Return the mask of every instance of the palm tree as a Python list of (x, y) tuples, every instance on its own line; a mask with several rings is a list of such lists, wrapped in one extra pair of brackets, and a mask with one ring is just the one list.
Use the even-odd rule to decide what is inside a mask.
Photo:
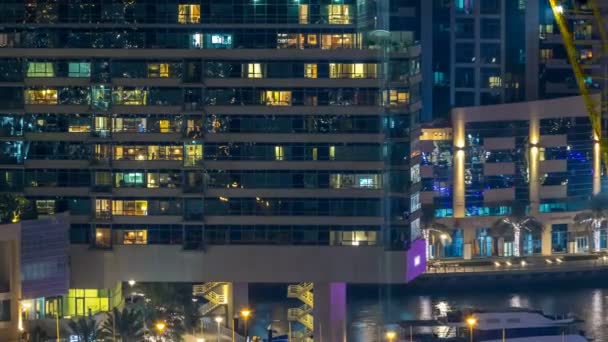
[(118, 340), (122, 342), (134, 342), (141, 341), (144, 335), (143, 330), (143, 324), (142, 317), (137, 311), (124, 308), (121, 312), (118, 308), (114, 308), (111, 313), (108, 313), (106, 319), (103, 323), (101, 330), (102, 335), (107, 338), (119, 338)]
[(521, 256), (521, 245), (523, 233), (534, 233), (542, 231), (542, 224), (535, 218), (526, 214), (525, 208), (515, 206), (511, 214), (498, 220), (492, 229), (495, 236), (504, 238), (507, 237), (513, 239), (513, 256), (517, 257)]
[(68, 326), (73, 334), (77, 336), (80, 342), (95, 342), (99, 336), (99, 331), (100, 332), (98, 324), (93, 318), (89, 317), (83, 317), (76, 321), (72, 321), (68, 322)]
[(426, 254), (427, 260), (430, 260), (431, 252), (431, 246), (435, 246), (438, 242), (443, 246), (447, 246), (452, 242), (452, 238), (448, 228), (446, 225), (439, 223), (435, 221), (431, 221), (423, 230), (422, 233), (425, 240), (426, 246)]
[(585, 227), (590, 236), (593, 252), (600, 252), (600, 233), (602, 224), (608, 221), (608, 198), (604, 196), (596, 196), (590, 201), (588, 210), (575, 215), (574, 222), (577, 225)]

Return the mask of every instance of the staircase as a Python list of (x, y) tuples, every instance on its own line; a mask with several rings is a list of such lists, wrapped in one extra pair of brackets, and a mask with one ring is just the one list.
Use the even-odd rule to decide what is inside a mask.
[(314, 330), (314, 319), (312, 313), (314, 306), (314, 295), (313, 291), (314, 287), (313, 283), (300, 283), (300, 284), (288, 286), (287, 297), (290, 298), (294, 298), (299, 300), (304, 304), (299, 307), (288, 309), (288, 321), (295, 321), (303, 325), (305, 329), (304, 334), (309, 336)]
[(193, 285), (193, 296), (201, 296), (207, 300), (208, 302), (203, 305), (199, 310), (201, 315), (204, 316), (212, 312), (222, 305), (226, 305), (228, 302), (227, 293), (226, 295), (227, 287), (227, 282), (209, 282), (197, 285)]

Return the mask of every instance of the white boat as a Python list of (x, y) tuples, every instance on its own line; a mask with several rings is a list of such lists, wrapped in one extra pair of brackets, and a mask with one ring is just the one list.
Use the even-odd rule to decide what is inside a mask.
[(448, 326), (455, 327), (459, 335), (470, 339), (471, 325), (473, 333), (473, 340), (477, 342), (501, 342), (505, 341), (514, 342), (589, 342), (582, 332), (576, 329), (575, 324), (581, 322), (570, 316), (548, 316), (539, 311), (520, 309), (510, 309), (502, 311), (475, 311), (452, 313), (438, 321)]

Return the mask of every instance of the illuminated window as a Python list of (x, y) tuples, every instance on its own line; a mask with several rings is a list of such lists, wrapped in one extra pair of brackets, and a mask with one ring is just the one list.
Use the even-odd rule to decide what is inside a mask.
[(309, 22), (309, 6), (306, 4), (303, 4), (299, 5), (299, 23), (302, 24), (308, 24)]
[(408, 104), (410, 100), (410, 96), (409, 92), (405, 91), (395, 90), (390, 90), (389, 93), (388, 99), (389, 105), (399, 105)]
[(371, 189), (379, 189), (381, 186), (381, 176), (376, 174), (330, 174), (330, 184), (331, 188), (338, 189), (356, 188)]
[(198, 165), (201, 160), (203, 159), (203, 145), (199, 143), (199, 144), (194, 143), (192, 144), (187, 144), (185, 145), (186, 155), (184, 159), (184, 166), (194, 166)]
[(540, 53), (541, 59), (545, 60), (553, 58), (553, 49), (547, 48), (543, 49), (540, 49)]
[(263, 64), (257, 63), (246, 63), (245, 66), (246, 74), (246, 78), (263, 78), (262, 65)]
[(68, 66), (68, 76), (71, 77), (77, 78), (82, 77), (90, 77), (91, 72), (90, 63), (88, 62), (70, 62)]
[(336, 147), (334, 146), (329, 146), (329, 159), (331, 160), (335, 160), (336, 156)]
[(35, 200), (36, 210), (39, 215), (50, 215), (54, 214), (55, 210), (55, 200)]
[(213, 33), (205, 34), (205, 40), (204, 42), (205, 48), (216, 49), (224, 49), (231, 48), (233, 43), (232, 34)]
[(355, 35), (351, 34), (322, 34), (321, 37), (322, 49), (336, 49), (351, 48), (355, 47), (354, 39)]
[(119, 172), (115, 174), (115, 187), (145, 187), (144, 176), (144, 172)]
[(40, 104), (53, 105), (58, 103), (57, 93), (57, 89), (26, 89), (25, 92), (25, 104)]
[(148, 64), (148, 77), (151, 78), (168, 78), (169, 76), (169, 64), (167, 63), (152, 63)]
[(112, 95), (113, 103), (117, 105), (147, 105), (147, 99), (148, 91), (140, 88), (129, 89), (125, 89), (121, 87), (117, 87), (112, 91)]
[(502, 80), (500, 76), (492, 76), (488, 77), (488, 84), (490, 88), (500, 88), (502, 85)]
[(147, 244), (147, 231), (145, 230), (128, 230), (123, 232), (123, 244), (127, 245), (132, 244)]
[(284, 147), (279, 145), (278, 145), (274, 147), (275, 160), (280, 161), (281, 161), (285, 160), (284, 151)]
[(329, 66), (330, 74), (330, 78), (377, 78), (377, 64), (369, 63), (356, 63), (352, 64), (346, 63), (330, 63)]
[(95, 246), (101, 248), (110, 248), (111, 246), (111, 229), (109, 228), (96, 228), (95, 231)]
[(338, 245), (349, 246), (363, 246), (376, 245), (378, 242), (377, 231), (339, 231), (337, 232), (331, 232), (331, 236), (332, 244)]
[(148, 216), (148, 201), (144, 200), (112, 200), (112, 215), (138, 216)]
[(27, 77), (55, 77), (53, 63), (49, 62), (28, 62), (27, 73)]
[(338, 5), (332, 4), (334, 5), (327, 5), (328, 19), (328, 24), (351, 24), (350, 9), (350, 5)]
[(111, 217), (111, 200), (107, 199), (96, 199), (95, 208), (96, 219), (97, 218), (107, 218)]
[(178, 7), (178, 23), (184, 24), (199, 23), (200, 21), (200, 5), (188, 4), (179, 4)]
[(106, 312), (111, 309), (109, 291), (105, 290), (89, 289), (69, 289), (68, 294), (64, 299), (63, 314), (66, 316), (78, 317), (79, 316), (83, 317), (89, 315), (94, 315), (102, 312)]
[(290, 91), (275, 91), (267, 90), (262, 93), (263, 98), (262, 100), (266, 105), (273, 106), (290, 106), (291, 102), (292, 92)]
[(317, 69), (317, 64), (305, 64), (305, 78), (312, 78), (316, 79), (317, 77), (317, 73), (318, 67)]

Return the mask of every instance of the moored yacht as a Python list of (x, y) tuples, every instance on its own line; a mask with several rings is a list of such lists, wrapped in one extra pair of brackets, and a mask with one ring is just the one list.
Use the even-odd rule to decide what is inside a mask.
[[(577, 329), (576, 324), (582, 322), (571, 316), (549, 316), (540, 311), (514, 308), (500, 311), (467, 310), (450, 312), (442, 314), (434, 320), (416, 321), (403, 321), (399, 323), (406, 337), (411, 333), (411, 340), (418, 341), (461, 341), (492, 342), (589, 342), (583, 332)], [(471, 331), (474, 336), (471, 340)]]

